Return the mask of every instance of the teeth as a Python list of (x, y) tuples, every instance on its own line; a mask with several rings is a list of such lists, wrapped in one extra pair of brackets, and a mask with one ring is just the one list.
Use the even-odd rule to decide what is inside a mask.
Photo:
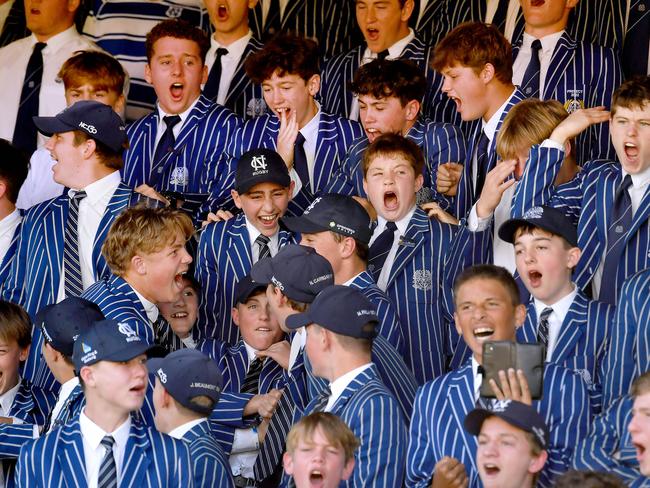
[(184, 318), (188, 316), (188, 314), (184, 312), (179, 312), (172, 314), (172, 317), (175, 318)]
[(479, 337), (488, 336), (492, 334), (493, 334), (494, 330), (491, 328), (484, 327), (482, 328), (478, 328), (474, 330), (474, 335)]
[(277, 216), (260, 216), (260, 219), (265, 221), (269, 222), (273, 221), (276, 217)]
[(625, 143), (625, 147), (636, 147), (636, 145), (632, 143)]
[(174, 87), (181, 88), (183, 85), (180, 83), (173, 83), (172, 86)]

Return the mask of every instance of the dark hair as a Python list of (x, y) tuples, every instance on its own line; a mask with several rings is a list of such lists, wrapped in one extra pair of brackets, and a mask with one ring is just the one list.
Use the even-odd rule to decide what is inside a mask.
[(625, 488), (626, 486), (620, 478), (610, 473), (587, 471), (570, 470), (558, 477), (555, 483), (555, 488), (573, 488), (577, 487), (582, 488)]
[(5, 182), (6, 188), (6, 193), (7, 197), (11, 203), (15, 204), (21, 187), (27, 176), (29, 168), (29, 161), (25, 153), (20, 150), (8, 141), (4, 139), (0, 139), (0, 178)]
[(414, 142), (400, 135), (390, 133), (379, 136), (364, 152), (362, 162), (363, 171), (365, 176), (373, 160), (379, 156), (397, 155), (407, 160), (414, 170), (416, 176), (423, 174), (424, 164), (424, 157), (421, 148)]
[(123, 166), (123, 151), (128, 148), (128, 141), (119, 151), (115, 151), (100, 141), (91, 137), (90, 135), (83, 131), (77, 130), (73, 131), (74, 136), (73, 141), (74, 146), (78, 146), (91, 138), (96, 144), (95, 153), (103, 165), (114, 170), (121, 170)]
[(479, 22), (467, 22), (459, 25), (455, 28), (440, 41), (435, 48), (434, 54), (431, 65), (435, 70), (440, 72), (449, 67), (460, 65), (472, 68), (476, 74), (481, 72), (486, 64), (491, 64), (494, 68), (496, 78), (503, 83), (512, 83), (512, 49), (510, 44), (496, 26)]
[(31, 342), (31, 332), (32, 326), (30, 318), (26, 311), (22, 307), (18, 305), (4, 300), (0, 300), (0, 339), (6, 342), (16, 341), (20, 348), (23, 349), (29, 346)]
[(168, 37), (193, 41), (198, 45), (202, 62), (205, 63), (205, 59), (210, 46), (210, 41), (205, 32), (186, 21), (178, 19), (169, 19), (159, 23), (147, 34), (145, 44), (147, 62), (150, 63), (154, 54), (154, 46), (155, 42), (164, 37)]
[[(359, 239), (353, 238), (355, 242), (355, 254), (363, 263), (367, 263), (369, 255), (369, 248), (368, 244), (360, 241)], [(339, 244), (341, 242), (347, 237), (337, 232), (330, 231), (335, 241)]]
[(517, 284), (509, 271), (502, 267), (489, 264), (482, 264), (465, 268), (457, 277), (454, 283), (453, 292), (455, 299), (461, 286), (473, 280), (478, 279), (494, 280), (502, 285), (510, 296), (514, 306), (520, 305), (520, 297)]
[(247, 76), (256, 84), (260, 84), (269, 79), (277, 70), (280, 77), (289, 74), (296, 74), (307, 82), (312, 76), (320, 73), (319, 51), (317, 42), (308, 38), (291, 34), (281, 34), (268, 41), (261, 50), (248, 56), (244, 65)]
[(614, 115), (617, 107), (621, 107), (629, 109), (640, 108), (644, 108), (650, 101), (650, 76), (634, 76), (620, 85), (614, 92), (611, 107), (611, 114)]
[(399, 97), (402, 107), (412, 100), (422, 101), (426, 90), (426, 79), (422, 71), (411, 61), (399, 59), (395, 60), (381, 60), (377, 59), (359, 68), (351, 85), (352, 91), (357, 95), (369, 95), (378, 99), (393, 97)]
[(81, 85), (85, 83), (91, 84), (97, 89), (101, 89), (119, 94), (123, 94), (126, 75), (122, 66), (118, 60), (106, 53), (99, 51), (89, 50), (87, 51), (78, 51), (65, 61), (60, 70), (58, 76), (63, 82), (66, 89)]

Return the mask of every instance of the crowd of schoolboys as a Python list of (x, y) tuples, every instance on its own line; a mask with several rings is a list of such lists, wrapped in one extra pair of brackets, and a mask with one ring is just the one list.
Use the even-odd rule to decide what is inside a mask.
[[(0, 304), (0, 487), (417, 487), (650, 486), (650, 11), (642, 1), (532, 0), (208, 0), (178, 4), (168, 1), (11, 0), (0, 3)], [(534, 398), (522, 370), (502, 370), (490, 384), (494, 398), (485, 396), (483, 350), (488, 340), (543, 344), (543, 392)]]

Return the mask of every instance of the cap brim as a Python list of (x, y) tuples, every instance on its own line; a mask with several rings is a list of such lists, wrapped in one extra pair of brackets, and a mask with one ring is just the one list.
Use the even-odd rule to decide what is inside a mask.
[(301, 313), (289, 315), (286, 319), (285, 323), (287, 328), (291, 330), (296, 330), (300, 328), (308, 325), (314, 322), (308, 312), (304, 312), (306, 313)]
[(142, 354), (145, 354), (149, 357), (162, 357), (166, 351), (161, 346), (156, 344), (152, 345), (148, 344), (145, 342), (141, 342), (137, 344), (131, 344), (127, 347), (115, 352), (112, 354), (101, 359), (115, 362), (128, 361)]
[(464, 421), (464, 427), (466, 431), (475, 436), (479, 435), (483, 422), (488, 418), (495, 415), (494, 412), (481, 408), (477, 408), (470, 412), (466, 417)]
[(330, 229), (323, 225), (320, 225), (309, 220), (303, 216), (297, 217), (283, 217), (281, 220), (282, 222), (290, 231), (300, 233), (317, 233), (330, 230)]
[(63, 122), (56, 117), (44, 117), (34, 116), (33, 121), (38, 130), (46, 136), (50, 136), (56, 133), (68, 132), (74, 130), (75, 128)]
[(249, 287), (242, 293), (239, 296), (235, 297), (235, 304), (242, 304), (246, 303), (253, 294), (266, 290), (267, 284), (261, 283), (253, 282), (254, 286)]
[(498, 232), (499, 237), (504, 241), (509, 243), (514, 244), (514, 236), (516, 231), (519, 227), (523, 226), (534, 225), (526, 220), (522, 219), (510, 219), (505, 222), (499, 227)]
[(251, 267), (250, 275), (253, 281), (261, 285), (267, 285), (270, 283), (274, 273), (273, 274), (272, 258), (268, 257), (260, 260)]
[(290, 186), (291, 182), (290, 176), (288, 174), (286, 175), (270, 174), (272, 175), (256, 178), (258, 179), (250, 179), (239, 184), (239, 185), (235, 184), (235, 189), (240, 195), (247, 193), (250, 189), (259, 184), (268, 183), (274, 183), (286, 188)]

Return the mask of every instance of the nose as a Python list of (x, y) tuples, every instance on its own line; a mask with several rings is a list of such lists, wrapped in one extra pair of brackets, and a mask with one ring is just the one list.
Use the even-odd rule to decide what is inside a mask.
[(485, 311), (484, 306), (481, 304), (473, 307), (473, 318), (478, 319), (476, 320), (482, 319), (485, 315)]
[(637, 423), (637, 416), (638, 415), (634, 414), (631, 419), (628, 425), (628, 431), (632, 434), (639, 431)]
[(46, 142), (45, 146), (44, 146), (47, 150), (52, 151), (54, 146), (54, 136), (51, 136)]
[(633, 121), (629, 121), (631, 122), (627, 125), (627, 129), (626, 134), (629, 136), (633, 136), (637, 135), (637, 124)]
[(264, 212), (271, 213), (273, 212), (274, 206), (272, 197), (269, 195), (264, 198), (263, 206), (262, 209)]
[(444, 93), (448, 93), (451, 89), (451, 78), (448, 76), (444, 76), (443, 79), (443, 84), (441, 90)]
[(184, 247), (183, 247), (181, 252), (183, 253), (182, 260), (183, 263), (186, 264), (190, 264), (193, 260), (190, 254), (188, 253), (186, 248)]
[(146, 364), (146, 362), (139, 362), (139, 361), (133, 363), (132, 372), (133, 376), (137, 378), (143, 378), (147, 376), (148, 372)]
[(376, 115), (373, 110), (369, 108), (364, 108), (366, 109), (360, 110), (361, 121), (365, 128), (366, 127), (371, 123), (375, 122), (376, 120)]

